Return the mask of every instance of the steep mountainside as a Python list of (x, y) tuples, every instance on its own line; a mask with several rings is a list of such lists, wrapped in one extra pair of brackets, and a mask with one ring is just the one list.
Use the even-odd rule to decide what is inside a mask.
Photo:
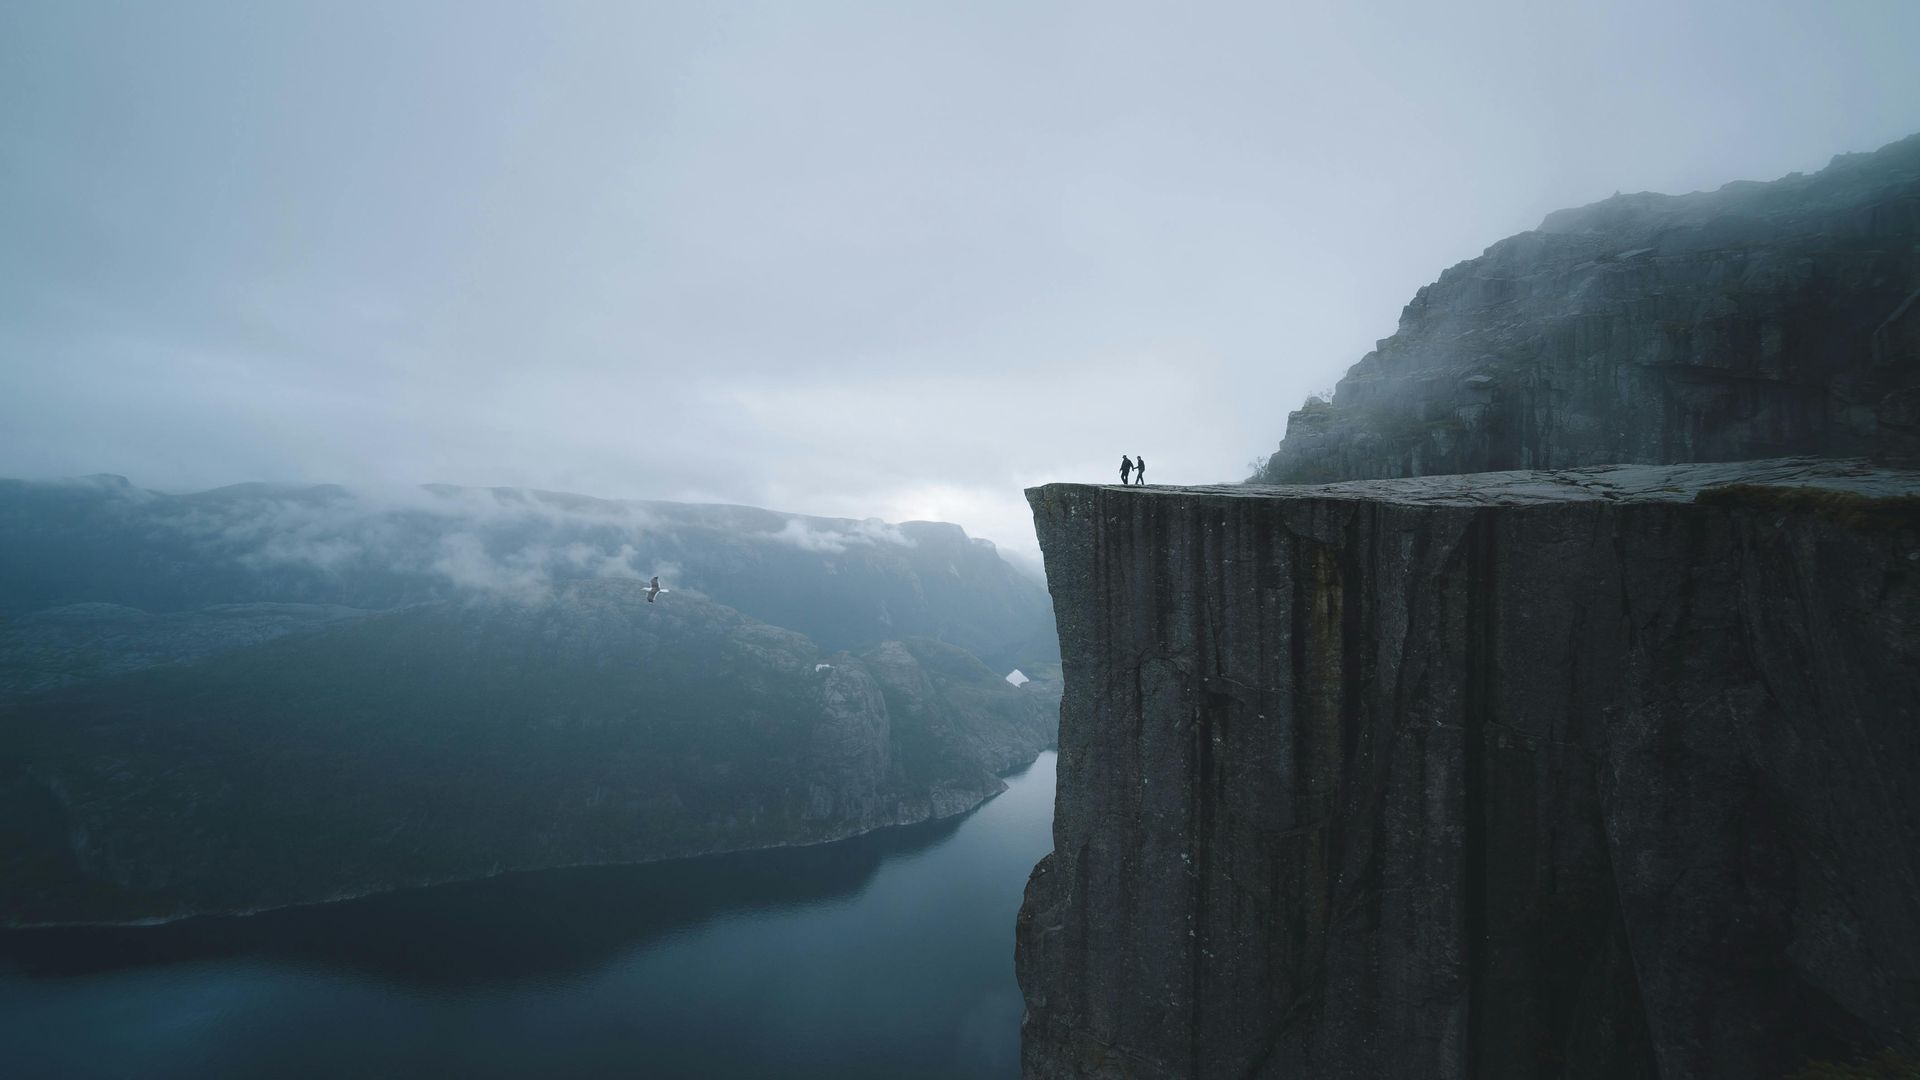
[[(182, 497), (142, 491), (113, 476), (68, 483), (0, 482), (0, 922), (127, 920), (260, 908), (526, 868), (635, 860), (828, 840), (885, 825), (958, 814), (1002, 789), (997, 776), (1054, 741), (1059, 657), (1046, 591), (954, 525), (805, 518), (740, 507), (611, 502), (542, 492), (432, 488), (376, 497), (335, 488), (245, 485)], [(1017, 689), (1001, 677), (1016, 665), (1041, 677)], [(644, 582), (657, 574), (669, 591), (649, 603)]]
[(804, 637), (692, 595), (649, 605), (636, 581), (570, 583), (540, 602), (496, 599), (436, 602), (337, 623), (220, 654), (0, 705), (0, 922), (108, 921), (263, 908), (529, 868), (656, 859), (725, 850), (830, 840), (882, 826), (956, 814), (1003, 789), (997, 775), (1053, 741), (1052, 703), (1010, 686), (967, 652), (934, 641), (885, 642), (856, 654), (826, 652)]
[(1401, 315), (1398, 330), (1347, 372), (1330, 403), (1315, 399), (1290, 416), (1285, 441), (1253, 480), (1292, 483), (1618, 463), (1740, 460), (1789, 454), (1856, 455), (1907, 461), (1920, 457), (1920, 134), (1868, 154), (1842, 155), (1818, 173), (1685, 195), (1633, 194), (1549, 215), (1537, 230), (1504, 239), (1421, 290)]
[(1059, 615), (1065, 675), (1054, 852), (1035, 869), (1018, 923), (1017, 970), (1025, 997), (1024, 1064), (1029, 1077), (1593, 1078), (1779, 1078), (1809, 1058), (1920, 1049), (1920, 557), (1920, 473), (1792, 459), (1731, 465), (1637, 466), (1274, 488), (1131, 489), (1054, 485), (1029, 491)]
[(249, 603), (216, 605), (195, 610), (157, 614), (112, 603), (81, 603), (0, 619), (0, 700), (17, 694), (55, 689), (148, 668), (201, 659), (289, 634), (368, 614), (360, 609), (308, 604)]

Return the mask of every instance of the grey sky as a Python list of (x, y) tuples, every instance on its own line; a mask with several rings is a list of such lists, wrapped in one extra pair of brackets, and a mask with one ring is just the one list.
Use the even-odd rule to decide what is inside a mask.
[(1920, 4), (1910, 0), (1173, 4), (919, 3), (98, 3), (0, 0), (0, 476), (123, 472), (142, 485), (181, 490), (251, 479), (537, 485), (603, 496), (732, 501), (827, 515), (944, 518), (1019, 549), (1033, 544), (1019, 488), (1048, 479), (1109, 479), (1122, 452), (1145, 454), (1159, 483), (1236, 479), (1281, 437), (1286, 413), (1389, 333), (1416, 288), (1550, 211), (1624, 190), (1682, 191), (1810, 169), (1920, 129)]

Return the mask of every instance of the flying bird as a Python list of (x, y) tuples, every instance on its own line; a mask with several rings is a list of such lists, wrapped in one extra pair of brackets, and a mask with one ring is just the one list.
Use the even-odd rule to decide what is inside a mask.
[(654, 602), (657, 595), (663, 591), (660, 584), (657, 575), (651, 578), (649, 590), (647, 594), (647, 601), (650, 603)]

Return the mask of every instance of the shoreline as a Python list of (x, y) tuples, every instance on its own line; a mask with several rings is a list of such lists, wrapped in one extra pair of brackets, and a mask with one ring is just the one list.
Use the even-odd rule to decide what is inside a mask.
[(513, 875), (596, 868), (648, 866), (718, 857), (824, 846), (868, 836), (888, 829), (905, 828), (959, 819), (971, 814), (1007, 790), (1007, 782), (1030, 770), (1043, 753), (1058, 751), (1057, 740), (1034, 751), (1026, 759), (992, 775), (1000, 782), (999, 788), (953, 812), (885, 823), (817, 839), (727, 848), (651, 859), (589, 861), (506, 868), (484, 874), (355, 890), (316, 899), (240, 909), (214, 909), (157, 917), (122, 920), (52, 921), (17, 922), (0, 920), (0, 933), (98, 929), (135, 929), (164, 927), (196, 919), (242, 919), (273, 912), (325, 906), (385, 895), (487, 881)]

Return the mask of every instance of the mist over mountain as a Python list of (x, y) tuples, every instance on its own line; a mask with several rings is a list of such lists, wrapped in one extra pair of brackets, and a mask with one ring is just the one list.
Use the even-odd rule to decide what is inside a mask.
[(1058, 658), (1046, 589), (999, 557), (993, 545), (947, 523), (817, 518), (738, 506), (612, 501), (552, 492), (432, 486), (367, 494), (333, 486), (245, 484), (180, 496), (143, 490), (116, 476), (60, 483), (0, 482), (0, 614), (14, 615), (77, 603), (117, 603), (151, 612), (179, 612), (211, 605), (265, 602), (320, 604), (372, 609), (479, 594), (534, 602), (567, 582), (603, 578), (645, 581), (657, 574), (668, 589), (702, 595), (839, 648), (908, 635), (947, 640), (997, 666), (1042, 666)]
[(1737, 460), (1790, 454), (1871, 455), (1907, 462), (1920, 456), (1920, 133), (1866, 153), (1840, 154), (1818, 172), (1677, 195), (1640, 192), (1550, 213), (1537, 229), (1501, 240), (1419, 290), (1401, 313), (1398, 330), (1350, 368), (1329, 399), (1316, 396), (1290, 415), (1283, 444), (1255, 471), (1254, 481), (1291, 483), (1607, 464)]
[[(632, 861), (823, 840), (964, 811), (1002, 788), (997, 776), (1053, 742), (1058, 656), (1046, 590), (955, 525), (808, 518), (745, 507), (613, 502), (557, 493), (438, 486), (377, 495), (324, 486), (245, 485), (180, 496), (142, 490), (115, 476), (60, 483), (0, 482), (0, 868), (11, 882), (0, 918), (21, 922), (122, 920), (253, 909), (543, 866)], [(1019, 688), (1002, 678), (1016, 665), (1036, 680)], [(649, 603), (647, 581), (657, 575), (668, 591)]]

